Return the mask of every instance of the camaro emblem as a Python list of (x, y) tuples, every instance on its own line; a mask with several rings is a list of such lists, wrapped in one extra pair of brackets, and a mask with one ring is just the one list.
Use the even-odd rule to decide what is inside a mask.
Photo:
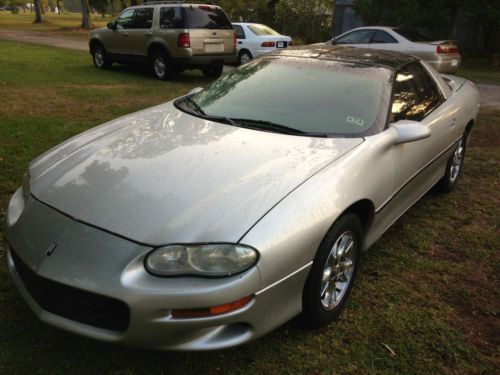
[(46, 255), (49, 256), (51, 256), (53, 252), (54, 252), (57, 247), (57, 243), (56, 242), (52, 242), (49, 246), (46, 251)]

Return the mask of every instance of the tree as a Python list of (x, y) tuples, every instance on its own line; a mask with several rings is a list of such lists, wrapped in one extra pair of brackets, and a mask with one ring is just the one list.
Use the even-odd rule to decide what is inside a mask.
[(287, 34), (300, 39), (306, 43), (311, 43), (325, 41), (330, 38), (332, 31), (332, 0), (311, 0), (307, 1), (299, 0), (281, 0), (275, 6), (275, 20), (281, 33)]
[(495, 30), (500, 24), (500, 0), (476, 0), (472, 1), (463, 1), (463, 9), (466, 15), (473, 19), (480, 26), (483, 36), (483, 49), (489, 49), (491, 37), (493, 35)]
[(81, 0), (82, 14), (82, 19), (81, 28), (85, 29), (89, 29), (91, 25), (90, 20), (90, 11), (89, 0)]
[(40, 0), (34, 0), (35, 15), (35, 19), (34, 23), (39, 23), (43, 22), (42, 16), (42, 12)]
[(104, 0), (89, 0), (89, 3), (91, 7), (95, 9), (100, 13), (101, 13), (103, 18), (105, 17), (105, 14), (107, 10), (109, 3), (112, 3), (112, 1)]

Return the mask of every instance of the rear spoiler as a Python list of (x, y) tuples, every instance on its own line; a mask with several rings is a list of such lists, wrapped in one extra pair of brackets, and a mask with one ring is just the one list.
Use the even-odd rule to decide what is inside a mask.
[(453, 93), (458, 92), (464, 85), (467, 80), (464, 78), (459, 77), (452, 75), (445, 74), (441, 74), (441, 76), (447, 85), (449, 86)]

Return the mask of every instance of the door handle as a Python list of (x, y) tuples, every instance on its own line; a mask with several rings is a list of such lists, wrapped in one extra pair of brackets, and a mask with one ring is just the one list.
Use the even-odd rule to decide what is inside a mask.
[(238, 41), (238, 44), (242, 44), (242, 41)]
[(152, 36), (153, 35), (152, 32), (146, 32), (145, 35), (148, 36)]

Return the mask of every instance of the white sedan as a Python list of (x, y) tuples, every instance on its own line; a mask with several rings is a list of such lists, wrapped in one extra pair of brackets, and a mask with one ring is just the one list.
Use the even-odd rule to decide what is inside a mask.
[(379, 27), (372, 26), (368, 27), (362, 27), (351, 30), (332, 39), (326, 44), (346, 45), (363, 48), (369, 48), (381, 50), (386, 50), (402, 52), (414, 55), (426, 61), (436, 69), (439, 73), (455, 73), (459, 68), (461, 64), (461, 57), (458, 46), (452, 41), (448, 40), (434, 41), (414, 30), (402, 27)]
[(251, 60), (267, 53), (272, 52), (278, 49), (282, 49), (292, 45), (293, 42), (291, 37), (282, 35), (276, 31), (265, 25), (253, 23), (233, 23), (233, 27), (236, 33), (237, 37), (238, 65), (246, 63)]

